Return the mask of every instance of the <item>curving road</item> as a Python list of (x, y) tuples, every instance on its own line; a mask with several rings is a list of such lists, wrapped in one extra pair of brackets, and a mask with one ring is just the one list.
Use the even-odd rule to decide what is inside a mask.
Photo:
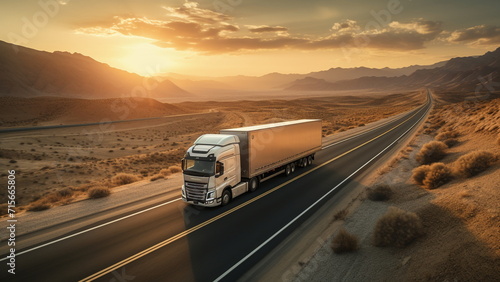
[(394, 121), (341, 142), (326, 145), (316, 156), (313, 166), (298, 170), (290, 177), (276, 177), (263, 183), (255, 193), (242, 195), (225, 207), (215, 208), (190, 207), (178, 200), (180, 194), (173, 194), (170, 202), (162, 206), (47, 246), (17, 256), (17, 273), (14, 277), (5, 271), (5, 260), (0, 261), (3, 266), (0, 281), (194, 281), (235, 281), (266, 255), (349, 182), (356, 181), (355, 176), (365, 170), (419, 124), (431, 108), (432, 98), (428, 91), (428, 103)]

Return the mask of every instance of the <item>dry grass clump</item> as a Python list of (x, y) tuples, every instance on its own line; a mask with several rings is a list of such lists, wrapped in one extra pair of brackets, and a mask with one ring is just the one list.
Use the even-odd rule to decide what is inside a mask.
[(458, 139), (454, 138), (449, 138), (451, 139), (447, 139), (442, 142), (446, 144), (448, 148), (450, 148), (454, 146), (459, 143)]
[(106, 187), (92, 187), (94, 188), (90, 188), (87, 192), (88, 197), (91, 199), (96, 199), (106, 197), (110, 195), (111, 193), (110, 189)]
[(438, 134), (435, 138), (436, 140), (441, 141), (442, 141), (453, 138), (457, 138), (459, 136), (458, 132), (453, 130), (448, 130), (450, 131), (445, 131)]
[(2, 203), (4, 204), (0, 204), (0, 216), (2, 216), (8, 213), (8, 204), (6, 203)]
[(171, 166), (168, 168), (172, 174), (180, 172), (182, 172), (182, 168), (178, 166)]
[(367, 195), (370, 200), (375, 201), (385, 201), (389, 199), (390, 199), (393, 194), (393, 190), (387, 185), (379, 185), (374, 188), (371, 188), (367, 190)]
[(166, 168), (168, 169), (161, 169), (159, 173), (165, 177), (167, 177), (171, 175), (173, 173), (169, 170), (171, 169)]
[(430, 165), (423, 165), (413, 169), (413, 171), (412, 178), (416, 184), (423, 185), (423, 182), (427, 174), (430, 169)]
[(34, 211), (34, 212), (46, 210), (51, 208), (51, 205), (45, 200), (38, 200), (40, 201), (36, 201), (30, 204), (27, 209), (29, 211)]
[(162, 174), (157, 174), (153, 176), (150, 178), (150, 181), (155, 181), (160, 179), (164, 179), (166, 177)]
[(416, 184), (422, 185), (425, 188), (430, 189), (434, 189), (449, 182), (453, 178), (451, 170), (443, 163), (435, 163), (431, 165), (423, 165), (414, 169), (413, 171), (412, 178)]
[(379, 247), (390, 246), (403, 247), (409, 244), (423, 234), (423, 226), (420, 218), (414, 213), (405, 211), (391, 205), (388, 210), (377, 222), (374, 231), (374, 237), (373, 237), (375, 246), (381, 246)]
[(348, 210), (346, 209), (345, 209), (338, 211), (334, 216), (333, 221), (342, 220), (343, 220), (347, 217), (348, 213)]
[(466, 177), (466, 178), (474, 176), (484, 171), (494, 164), (498, 159), (498, 157), (491, 153), (486, 151), (474, 151), (460, 157), (454, 164), (454, 172), (459, 176)]
[(45, 201), (46, 200), (51, 203), (55, 203), (60, 202), (66, 199), (68, 199), (72, 197), (74, 193), (72, 189), (70, 188), (66, 188), (53, 193), (52, 193), (45, 197)]
[(417, 154), (416, 159), (420, 164), (428, 164), (439, 161), (440, 160), (446, 156), (446, 149), (448, 148), (446, 144), (442, 142), (438, 141), (431, 141), (423, 146), (419, 153)]
[(435, 163), (430, 166), (428, 171), (423, 181), (422, 182), (423, 186), (428, 189), (434, 189), (447, 183), (452, 180), (452, 173), (451, 171), (445, 164), (441, 163)]
[(354, 235), (353, 235), (348, 232), (343, 228), (342, 228), (334, 238), (332, 241), (331, 246), (332, 250), (336, 253), (352, 252), (358, 249), (358, 242), (359, 242), (358, 238)]
[(121, 173), (119, 173), (111, 179), (112, 183), (113, 183), (116, 185), (123, 185), (132, 183), (137, 181), (140, 179), (136, 176), (131, 174)]

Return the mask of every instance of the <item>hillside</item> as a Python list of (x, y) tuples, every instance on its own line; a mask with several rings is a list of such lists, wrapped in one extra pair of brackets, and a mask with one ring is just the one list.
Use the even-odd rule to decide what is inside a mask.
[[(246, 76), (242, 75), (219, 77), (196, 77), (181, 75), (173, 73), (166, 74), (170, 78), (174, 78), (174, 81), (182, 87), (189, 90), (200, 91), (217, 89), (226, 90), (229, 88), (235, 89), (262, 90), (281, 89), (291, 87), (291, 90), (308, 90), (307, 85), (311, 84), (312, 90), (325, 90), (322, 86), (316, 85), (319, 81), (314, 82), (314, 79), (323, 80), (325, 84), (346, 80), (355, 79), (367, 76), (380, 77), (394, 77), (411, 74), (417, 70), (430, 69), (443, 66), (446, 62), (440, 62), (432, 65), (417, 65), (400, 68), (381, 68), (383, 69), (361, 67), (351, 68), (331, 68), (327, 70), (313, 72), (302, 74), (286, 74), (275, 72), (260, 76)], [(299, 81), (298, 84), (306, 84), (296, 87), (292, 87), (295, 81)], [(183, 83), (183, 80), (189, 82), (189, 84)], [(325, 85), (326, 88), (331, 87)]]
[(292, 83), (284, 87), (285, 90), (300, 90), (304, 91), (333, 90), (377, 89), (415, 89), (423, 87), (432, 87), (438, 90), (474, 92), (478, 87), (480, 91), (487, 91), (490, 84), (500, 80), (500, 47), (494, 51), (490, 52), (478, 57), (468, 57), (454, 58), (448, 61), (442, 66), (431, 69), (419, 69), (409, 75), (405, 75), (394, 77), (389, 77), (367, 76), (354, 79), (346, 80), (330, 83), (322, 83), (322, 87), (318, 87), (319, 81), (315, 81), (309, 80), (309, 83), (305, 83), (302, 79), (296, 80)]
[(35, 97), (31, 98), (15, 97), (0, 97), (0, 126), (4, 127), (15, 126), (46, 125), (69, 124), (76, 124), (106, 121), (126, 120), (142, 118), (157, 117), (187, 113), (187, 111), (171, 104), (162, 103), (150, 98), (125, 98), (91, 99), (65, 98), (55, 97)]
[[(162, 98), (184, 96), (191, 94), (181, 88), (165, 78), (149, 91), (144, 91), (145, 78), (136, 74), (113, 68), (106, 64), (98, 62), (91, 58), (77, 53), (59, 52), (46, 52), (18, 46), (16, 52), (12, 44), (0, 41), (0, 96), (32, 97), (37, 96), (52, 96), (82, 98), (105, 98), (137, 96), (155, 98)], [(139, 92), (137, 87), (142, 87)], [(153, 81), (147, 81), (153, 85)]]

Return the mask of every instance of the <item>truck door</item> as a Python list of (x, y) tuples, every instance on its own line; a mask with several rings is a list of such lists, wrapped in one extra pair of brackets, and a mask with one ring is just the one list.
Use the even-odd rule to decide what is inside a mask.
[[(227, 186), (231, 186), (231, 187), (237, 184), (236, 182), (235, 167), (236, 162), (235, 160), (235, 156), (230, 156), (230, 157), (220, 160), (222, 164), (223, 168), (223, 172), (221, 175), (216, 178), (216, 187)], [(221, 187), (224, 188), (226, 187)]]

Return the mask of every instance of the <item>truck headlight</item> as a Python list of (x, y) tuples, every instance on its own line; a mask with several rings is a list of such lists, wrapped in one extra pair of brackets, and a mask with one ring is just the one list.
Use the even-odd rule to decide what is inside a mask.
[(185, 196), (185, 187), (183, 184), (181, 188), (181, 193), (184, 198)]
[(216, 195), (216, 191), (211, 191), (207, 192), (207, 194), (206, 199), (207, 201), (214, 200)]

